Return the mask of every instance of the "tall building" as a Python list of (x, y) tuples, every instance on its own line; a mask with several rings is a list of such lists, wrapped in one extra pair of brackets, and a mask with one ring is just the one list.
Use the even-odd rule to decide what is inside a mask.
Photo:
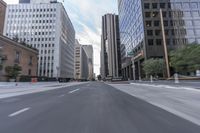
[(89, 70), (88, 80), (93, 80), (94, 76), (94, 71), (93, 56), (93, 49), (92, 45), (82, 45), (83, 49), (84, 50), (86, 54), (88, 59), (87, 58), (88, 62), (87, 60), (88, 64), (88, 70), (89, 68), (88, 72)]
[(3, 34), (4, 25), (6, 10), (6, 6), (7, 6), (5, 2), (2, 0), (0, 0), (0, 34)]
[[(186, 44), (195, 43), (200, 43), (200, 0), (145, 0), (118, 0), (120, 33), (121, 45), (121, 50), (123, 54), (122, 62), (123, 76), (130, 78), (134, 78), (138, 79), (141, 77), (146, 77), (142, 70), (142, 62), (147, 59), (152, 58), (164, 58), (164, 50), (163, 45), (166, 41), (168, 51), (179, 48)], [(163, 29), (161, 24), (163, 24), (164, 29)], [(160, 8), (162, 12), (161, 15)]]
[(101, 49), (101, 74), (103, 78), (117, 78), (121, 76), (121, 62), (120, 47), (120, 43), (119, 28), (118, 19), (118, 15), (111, 14), (107, 14), (102, 17), (102, 30)]
[(36, 2), (40, 0), (32, 0), (28, 5), (27, 3), (12, 5), (8, 5), (5, 23), (4, 34), (10, 38), (18, 38), (20, 42), (24, 42), (35, 48), (39, 49), (38, 66), (38, 75), (47, 77), (52, 78), (60, 78), (69, 79), (74, 78), (74, 58), (75, 36), (75, 32), (74, 28), (62, 3), (56, 2), (48, 2), (51, 0), (44, 0), (42, 4)]
[(79, 44), (78, 40), (76, 40), (75, 51), (75, 74), (74, 76), (76, 80), (88, 80), (89, 76), (89, 64), (88, 66), (89, 62), (88, 57), (84, 48), (83, 49), (83, 45)]

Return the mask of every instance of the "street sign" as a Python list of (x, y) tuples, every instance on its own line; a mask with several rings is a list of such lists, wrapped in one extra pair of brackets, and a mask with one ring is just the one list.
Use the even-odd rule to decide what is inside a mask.
[(133, 51), (129, 52), (128, 53), (129, 56), (133, 56), (134, 55)]

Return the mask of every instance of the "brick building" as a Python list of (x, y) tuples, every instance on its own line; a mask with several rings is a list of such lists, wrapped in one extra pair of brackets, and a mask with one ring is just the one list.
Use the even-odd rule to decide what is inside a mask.
[(22, 67), (21, 75), (28, 76), (37, 76), (37, 62), (38, 50), (31, 48), (10, 39), (4, 36), (0, 35), (0, 47), (2, 70), (0, 70), (0, 81), (5, 81), (9, 79), (6, 76), (5, 67), (8, 66), (13, 66), (16, 64)]

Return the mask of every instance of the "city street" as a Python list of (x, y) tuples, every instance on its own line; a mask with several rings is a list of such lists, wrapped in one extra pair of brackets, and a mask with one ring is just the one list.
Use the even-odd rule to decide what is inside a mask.
[[(102, 82), (89, 82), (84, 84), (69, 86), (68, 87), (29, 94), (19, 96), (0, 99), (0, 133), (200, 133), (200, 126), (198, 126), (198, 122), (194, 122), (174, 113), (169, 112), (162, 108), (152, 104), (153, 100), (149, 103), (145, 99), (145, 97), (154, 97), (153, 92), (156, 95), (161, 94), (162, 88), (149, 87), (131, 84), (114, 84), (110, 85)], [(148, 96), (145, 92), (149, 89), (154, 90)], [(179, 99), (177, 92), (172, 97)], [(167, 92), (170, 93), (174, 93), (173, 90)], [(195, 92), (194, 96), (200, 95)], [(141, 88), (141, 93), (136, 93), (140, 90)], [(197, 100), (195, 96), (192, 100)], [(167, 96), (164, 99), (168, 101)], [(144, 97), (138, 95), (146, 95)], [(189, 95), (185, 97), (189, 99)], [(179, 103), (184, 106), (184, 103)], [(180, 100), (182, 96), (180, 93)], [(163, 97), (165, 92), (163, 91)]]

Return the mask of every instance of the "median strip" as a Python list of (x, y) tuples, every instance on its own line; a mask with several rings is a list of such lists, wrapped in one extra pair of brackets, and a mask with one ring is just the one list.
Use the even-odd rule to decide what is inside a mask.
[(26, 108), (22, 109), (9, 115), (9, 117), (13, 117), (27, 111), (31, 109), (29, 108)]

